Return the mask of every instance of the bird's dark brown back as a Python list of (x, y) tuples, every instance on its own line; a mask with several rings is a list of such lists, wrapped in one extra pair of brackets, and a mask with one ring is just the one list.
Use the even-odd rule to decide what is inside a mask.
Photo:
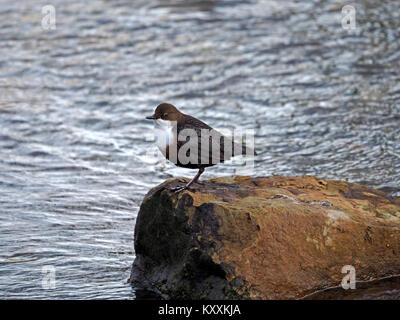
[[(178, 139), (177, 144), (178, 154), (177, 165), (188, 168), (195, 168), (208, 167), (228, 160), (235, 154), (243, 154), (241, 147), (239, 151), (231, 139), (223, 135), (219, 132), (200, 120), (189, 115), (184, 115), (182, 121), (178, 121), (177, 126)], [(196, 160), (195, 163), (191, 163), (185, 164), (179, 161), (179, 151), (182, 146), (186, 151), (186, 156)]]

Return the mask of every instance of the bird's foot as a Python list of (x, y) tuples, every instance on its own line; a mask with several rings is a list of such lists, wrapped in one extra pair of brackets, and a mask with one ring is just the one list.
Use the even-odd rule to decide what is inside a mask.
[(186, 186), (179, 186), (172, 188), (170, 188), (170, 191), (173, 191), (174, 193), (178, 193), (187, 189), (189, 188), (185, 185)]

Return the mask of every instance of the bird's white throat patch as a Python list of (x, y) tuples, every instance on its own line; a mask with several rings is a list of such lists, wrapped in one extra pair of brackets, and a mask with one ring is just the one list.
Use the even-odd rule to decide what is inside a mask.
[(160, 119), (156, 119), (155, 122), (156, 126), (163, 128), (172, 128), (176, 122), (167, 120)]
[(174, 140), (174, 129), (176, 122), (174, 121), (164, 120), (160, 119), (156, 119), (155, 121), (155, 125), (156, 141), (157, 146), (164, 155), (166, 151), (166, 147), (171, 144)]

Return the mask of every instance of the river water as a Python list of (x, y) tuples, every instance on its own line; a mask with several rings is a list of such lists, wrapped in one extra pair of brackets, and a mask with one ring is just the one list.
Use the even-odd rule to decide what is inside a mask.
[[(194, 171), (177, 168), (156, 157), (151, 123), (144, 119), (161, 102), (168, 102), (218, 128), (254, 129), (257, 155), (253, 175), (311, 175), (329, 179), (342, 179), (382, 189), (394, 195), (400, 195), (400, 41), (400, 3), (396, 1), (359, 1), (356, 5), (356, 30), (345, 30), (342, 26), (342, 3), (337, 1), (150, 1), (136, 0), (69, 1), (1, 0), (0, 8), (0, 298), (71, 299), (135, 299), (135, 289), (127, 281), (134, 258), (133, 237), (135, 221), (142, 198), (150, 188), (171, 177), (195, 175)], [(50, 2), (56, 10), (56, 30), (47, 30), (42, 25), (42, 7)], [(235, 174), (238, 163), (230, 163), (207, 169), (204, 178)]]

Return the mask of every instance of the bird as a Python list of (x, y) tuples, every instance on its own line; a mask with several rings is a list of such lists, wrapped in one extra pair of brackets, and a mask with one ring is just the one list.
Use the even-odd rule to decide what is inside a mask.
[(190, 115), (182, 113), (173, 105), (169, 103), (161, 103), (156, 108), (153, 115), (145, 117), (149, 120), (154, 120), (157, 134), (157, 147), (166, 158), (177, 166), (192, 169), (198, 169), (197, 174), (185, 185), (172, 188), (170, 189), (176, 193), (190, 188), (195, 183), (199, 183), (199, 178), (206, 168), (228, 160), (232, 157), (238, 155), (256, 155), (255, 150), (243, 144), (240, 144), (225, 136), (202, 121)]

